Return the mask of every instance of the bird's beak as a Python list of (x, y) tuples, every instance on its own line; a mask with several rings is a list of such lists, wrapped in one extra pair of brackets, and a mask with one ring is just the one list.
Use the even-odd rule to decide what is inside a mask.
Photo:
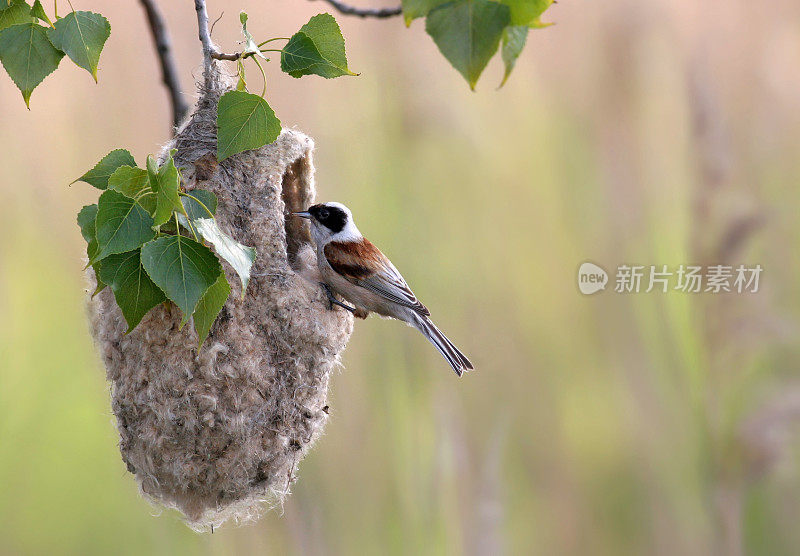
[(300, 212), (293, 212), (292, 215), (294, 216), (298, 216), (302, 218), (309, 219), (311, 218), (311, 214), (307, 211), (304, 211)]

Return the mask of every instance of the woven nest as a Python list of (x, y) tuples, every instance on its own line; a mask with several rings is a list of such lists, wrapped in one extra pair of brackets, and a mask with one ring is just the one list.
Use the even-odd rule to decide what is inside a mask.
[(308, 233), (299, 219), (287, 217), (288, 212), (303, 210), (314, 200), (312, 140), (298, 131), (286, 130), (270, 145), (216, 162), (216, 109), (219, 98), (231, 86), (217, 75), (202, 92), (196, 110), (164, 152), (174, 147), (186, 190), (203, 187), (218, 197), (217, 219), (221, 227), (239, 242), (257, 249), (252, 279), (243, 300), (233, 268), (222, 262), (233, 291), (200, 351), (192, 325), (179, 330), (180, 312), (173, 304), (155, 307), (128, 336), (126, 323), (108, 287), (89, 302), (92, 331), (111, 382), (112, 407), (119, 428), (121, 457), (148, 499), (182, 511), (191, 527), (205, 531), (231, 518), (239, 520), (257, 517), (264, 502), (280, 502), (296, 477), (297, 465), (323, 430), (328, 415), (327, 392), (329, 378), (352, 331), (352, 316), (346, 311), (332, 311), (314, 278), (315, 258)]

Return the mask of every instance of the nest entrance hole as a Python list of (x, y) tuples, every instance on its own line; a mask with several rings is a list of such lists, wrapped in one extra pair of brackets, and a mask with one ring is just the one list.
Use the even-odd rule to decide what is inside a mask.
[(282, 187), (281, 196), (285, 206), (284, 216), (285, 224), (286, 247), (289, 264), (294, 268), (298, 267), (297, 255), (304, 244), (311, 244), (311, 238), (308, 228), (305, 224), (303, 219), (291, 216), (293, 212), (299, 212), (307, 209), (311, 196), (311, 192), (309, 187), (312, 177), (308, 175), (309, 169), (309, 162), (306, 157), (302, 157), (288, 165), (282, 179)]

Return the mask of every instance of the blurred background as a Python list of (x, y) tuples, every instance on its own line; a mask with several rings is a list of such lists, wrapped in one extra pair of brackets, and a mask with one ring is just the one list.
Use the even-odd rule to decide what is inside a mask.
[[(559, 2), (544, 15), (558, 25), (532, 33), (508, 85), (497, 91), (503, 68), (495, 59), (473, 93), (425, 34), (421, 19), (407, 30), (400, 19), (361, 20), (338, 15), (356, 79), (289, 78), (273, 59), (267, 69), (269, 102), (285, 126), (299, 128), (315, 138), (318, 198), (348, 203), (362, 230), (391, 257), (443, 328), (479, 369), (459, 380), (424, 338), (398, 323), (372, 318), (358, 324), (330, 392), (332, 415), (324, 435), (301, 465), (292, 496), (257, 522), (201, 535), (192, 532), (174, 511), (160, 511), (141, 499), (119, 456), (107, 382), (84, 321), (83, 245), (74, 214), (98, 195), (86, 184), (67, 185), (113, 148), (128, 147), (140, 162), (169, 138), (171, 117), (143, 12), (136, 1), (74, 0), (75, 9), (101, 11), (111, 22), (112, 34), (101, 59), (99, 84), (67, 62), (33, 93), (29, 112), (7, 74), (0, 81), (0, 554), (466, 553), (471, 554), (797, 554), (800, 550), (800, 449), (795, 425), (800, 422), (797, 321), (800, 311), (800, 187), (800, 5), (795, 0), (690, 2), (686, 0)], [(617, 265), (760, 264), (764, 269), (758, 294), (578, 293), (576, 268), (587, 259), (614, 273)], [(288, 36), (327, 4), (298, 0), (208, 0), (216, 40), (226, 52), (237, 49), (240, 8), (250, 13), (249, 28), (256, 37)], [(187, 97), (192, 102), (202, 66), (193, 5), (162, 0)]]

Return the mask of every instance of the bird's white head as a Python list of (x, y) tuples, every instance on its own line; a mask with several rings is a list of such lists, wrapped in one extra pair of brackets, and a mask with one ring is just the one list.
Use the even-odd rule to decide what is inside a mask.
[(310, 206), (307, 211), (295, 213), (295, 215), (309, 219), (311, 224), (312, 233), (316, 242), (322, 244), (332, 241), (348, 242), (361, 240), (362, 236), (355, 224), (350, 209), (338, 202), (329, 202)]

